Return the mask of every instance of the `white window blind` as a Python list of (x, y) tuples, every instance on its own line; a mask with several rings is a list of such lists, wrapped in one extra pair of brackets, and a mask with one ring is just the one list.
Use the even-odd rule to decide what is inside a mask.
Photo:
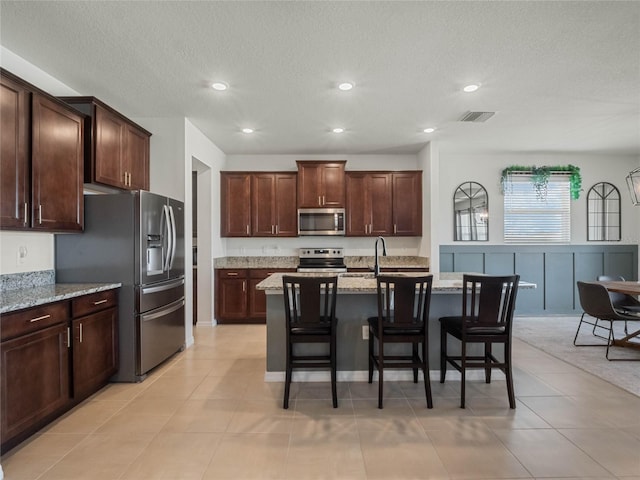
[(532, 176), (527, 174), (512, 175), (504, 193), (504, 243), (570, 243), (570, 179), (568, 175), (560, 174), (550, 174), (545, 196), (537, 192), (532, 183)]

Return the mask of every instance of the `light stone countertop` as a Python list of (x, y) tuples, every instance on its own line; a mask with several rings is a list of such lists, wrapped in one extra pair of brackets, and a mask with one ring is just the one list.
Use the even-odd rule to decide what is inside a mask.
[[(373, 273), (343, 273), (338, 275), (338, 293), (365, 294), (373, 294), (377, 293), (377, 283)], [(463, 273), (455, 273), (444, 272), (435, 275), (432, 287), (432, 293), (462, 293), (462, 279)], [(275, 273), (270, 276), (256, 285), (256, 289), (263, 290), (268, 294), (282, 294), (283, 289), (282, 280), (283, 273)], [(390, 273), (390, 275), (407, 276), (419, 276), (427, 274), (422, 272), (405, 272), (403, 273)], [(519, 288), (524, 289), (531, 289), (536, 288), (536, 284), (527, 282), (520, 281)], [(305, 276), (318, 276), (323, 274), (307, 274), (296, 273), (288, 275)], [(336, 275), (329, 273), (325, 276), (329, 276)]]
[[(300, 259), (296, 256), (239, 256), (235, 257), (232, 256), (228, 257), (214, 258), (214, 268), (237, 269), (260, 268), (290, 268), (295, 269), (298, 265)], [(411, 256), (379, 256), (379, 263), (382, 268), (429, 268), (429, 261), (427, 257)], [(374, 256), (345, 256), (345, 263), (348, 268), (372, 268), (374, 264)]]
[(121, 283), (84, 283), (82, 284), (51, 284), (5, 291), (1, 292), (0, 305), (0, 314), (19, 310), (89, 294), (113, 289), (121, 287)]

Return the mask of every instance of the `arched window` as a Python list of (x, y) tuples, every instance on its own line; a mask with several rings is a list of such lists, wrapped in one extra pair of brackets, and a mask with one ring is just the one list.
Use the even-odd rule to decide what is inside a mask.
[(474, 182), (465, 182), (458, 187), (454, 194), (454, 241), (488, 241), (488, 195), (486, 190), (481, 184)]
[(589, 191), (587, 197), (587, 241), (621, 241), (621, 207), (619, 190), (612, 184), (607, 182), (601, 182), (594, 185)]

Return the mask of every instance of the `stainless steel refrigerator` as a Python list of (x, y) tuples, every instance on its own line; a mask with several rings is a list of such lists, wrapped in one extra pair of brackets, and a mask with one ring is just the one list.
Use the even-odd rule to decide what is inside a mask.
[(82, 234), (56, 235), (55, 243), (56, 279), (57, 283), (84, 282), (122, 282), (119, 296), (119, 370), (111, 381), (130, 382), (142, 381), (148, 372), (178, 351), (184, 349), (185, 339), (184, 259), (184, 207), (182, 202), (152, 193), (142, 191), (129, 193), (84, 195), (85, 229)]

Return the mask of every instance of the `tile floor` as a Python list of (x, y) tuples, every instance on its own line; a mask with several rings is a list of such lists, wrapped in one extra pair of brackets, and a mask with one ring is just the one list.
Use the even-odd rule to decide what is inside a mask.
[(384, 411), (376, 408), (377, 384), (339, 383), (339, 409), (331, 409), (329, 384), (320, 383), (293, 384), (290, 410), (281, 409), (283, 384), (263, 382), (265, 363), (265, 326), (196, 327), (196, 345), (171, 359), (140, 384), (112, 384), (2, 458), (6, 480), (91, 480), (332, 479), (511, 479), (520, 478), (569, 479), (640, 479), (640, 398), (517, 340), (514, 351), (517, 409), (509, 410), (504, 382), (468, 384), (467, 409), (458, 408), (459, 382), (433, 383), (435, 409), (427, 410), (422, 385), (405, 382), (387, 382)]

